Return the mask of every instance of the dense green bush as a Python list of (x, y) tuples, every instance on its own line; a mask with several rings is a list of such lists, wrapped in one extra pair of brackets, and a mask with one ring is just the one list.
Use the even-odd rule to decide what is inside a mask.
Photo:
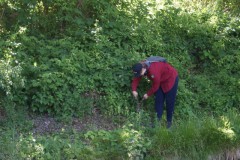
[[(219, 8), (230, 8), (238, 2), (230, 1), (223, 3), (198, 3), (192, 9), (183, 1), (177, 5), (176, 1), (166, 1), (162, 5), (152, 1), (116, 1), (112, 0), (104, 1), (67, 1), (57, 0), (53, 1), (29, 1), (5, 1), (1, 2), (1, 8), (3, 8), (1, 24), (2, 28), (1, 33), (1, 62), (6, 63), (12, 68), (21, 67), (18, 77), (12, 77), (11, 80), (7, 79), (6, 68), (1, 67), (1, 94), (6, 97), (8, 83), (14, 82), (11, 89), (15, 105), (27, 105), (31, 111), (35, 111), (65, 116), (83, 116), (90, 113), (95, 106), (105, 113), (110, 115), (123, 114), (127, 115), (134, 110), (134, 103), (131, 96), (130, 84), (132, 76), (131, 71), (132, 64), (151, 55), (158, 55), (166, 57), (171, 64), (177, 68), (180, 78), (179, 88), (176, 111), (178, 115), (188, 114), (194, 116), (195, 111), (204, 109), (208, 111), (219, 112), (223, 111), (230, 107), (238, 107), (239, 95), (235, 94), (239, 88), (238, 76), (239, 58), (239, 18), (234, 14), (216, 9)], [(153, 106), (151, 98), (145, 106)], [(143, 95), (149, 84), (140, 90)], [(17, 83), (24, 80), (24, 86)], [(213, 5), (218, 6), (210, 10)], [(12, 16), (11, 21), (6, 21)]]

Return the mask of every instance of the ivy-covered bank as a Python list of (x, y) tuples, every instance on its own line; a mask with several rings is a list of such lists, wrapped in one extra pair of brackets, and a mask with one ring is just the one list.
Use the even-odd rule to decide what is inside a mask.
[[(240, 95), (238, 92), (240, 88), (240, 38), (239, 0), (213, 1), (165, 0), (161, 1), (151, 0), (84, 0), (65, 1), (61, 0), (48, 1), (40, 0), (36, 1), (28, 0), (23, 1), (3, 0), (0, 3), (0, 99), (0, 119), (1, 143), (0, 154), (0, 158), (47, 159), (98, 159), (102, 156), (107, 158), (132, 159), (136, 156), (152, 159), (162, 157), (168, 158), (181, 157), (191, 157), (203, 159), (210, 155), (215, 155), (222, 151), (234, 151), (239, 145), (239, 132), (238, 123)], [(170, 132), (158, 124), (153, 130), (144, 124), (154, 120), (153, 97), (147, 100), (141, 113), (136, 113), (136, 102), (132, 99), (130, 84), (132, 78), (131, 65), (151, 55), (157, 55), (165, 57), (179, 72), (180, 81), (174, 118), (175, 128)], [(73, 118), (81, 119), (87, 116), (94, 116), (95, 112), (109, 118), (118, 127), (113, 131), (100, 130), (83, 133), (60, 132), (55, 135), (41, 136), (37, 138), (30, 133), (34, 125), (26, 120), (28, 116), (46, 114), (66, 123), (71, 123)], [(147, 86), (141, 85), (140, 94), (144, 94), (150, 85), (145, 79)]]

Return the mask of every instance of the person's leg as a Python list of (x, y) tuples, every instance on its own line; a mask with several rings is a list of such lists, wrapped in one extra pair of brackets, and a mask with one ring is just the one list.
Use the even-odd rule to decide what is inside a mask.
[(164, 105), (165, 95), (161, 88), (161, 86), (155, 93), (155, 109), (157, 113), (158, 120), (161, 120), (163, 112)]
[(167, 118), (167, 128), (171, 127), (172, 123), (172, 119), (174, 111), (174, 108), (177, 91), (178, 85), (178, 76), (175, 81), (175, 83), (173, 87), (170, 91), (166, 93), (166, 102)]

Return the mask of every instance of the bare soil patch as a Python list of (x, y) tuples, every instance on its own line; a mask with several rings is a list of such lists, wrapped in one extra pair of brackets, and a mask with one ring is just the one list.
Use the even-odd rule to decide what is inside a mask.
[(59, 132), (63, 130), (75, 130), (79, 132), (81, 132), (89, 130), (98, 130), (102, 129), (107, 130), (112, 130), (118, 127), (111, 121), (111, 119), (99, 114), (92, 114), (94, 115), (90, 115), (83, 118), (72, 118), (71, 121), (66, 123), (59, 121), (55, 118), (51, 117), (47, 115), (37, 116), (35, 116), (29, 119), (33, 122), (33, 134), (38, 134), (42, 135), (43, 134), (47, 134)]

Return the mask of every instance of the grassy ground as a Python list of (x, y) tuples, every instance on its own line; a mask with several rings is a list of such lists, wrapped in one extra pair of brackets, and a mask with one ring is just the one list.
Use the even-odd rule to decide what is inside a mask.
[(120, 122), (111, 118), (99, 114), (95, 114), (81, 119), (75, 118), (68, 122), (64, 122), (52, 117), (46, 116), (34, 116), (21, 119), (15, 122), (10, 122), (5, 119), (3, 112), (1, 113), (0, 126), (0, 141), (1, 145), (0, 150), (0, 159), (92, 159), (182, 159), (240, 159), (240, 137), (239, 116), (236, 112), (230, 111), (221, 116), (215, 117), (200, 116), (183, 120), (176, 118), (174, 124), (171, 129), (166, 129), (163, 122), (160, 124), (156, 122), (154, 127), (148, 123), (150, 120), (149, 114), (144, 112), (134, 113)]

